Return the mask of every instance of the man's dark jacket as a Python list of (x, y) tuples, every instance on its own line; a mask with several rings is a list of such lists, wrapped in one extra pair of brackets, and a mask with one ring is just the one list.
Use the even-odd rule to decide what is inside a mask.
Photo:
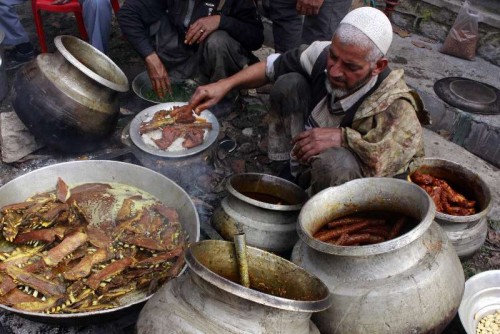
[[(184, 23), (188, 9), (189, 0), (126, 0), (118, 14), (118, 20), (122, 31), (127, 39), (143, 58), (153, 53), (154, 48), (150, 40), (150, 26), (159, 20), (167, 10), (167, 15), (178, 31), (179, 35), (183, 38), (189, 26), (185, 27)], [(226, 0), (221, 10), (217, 11), (221, 0), (213, 0), (205, 1), (195, 0), (194, 8), (189, 23), (194, 23), (197, 19), (210, 15), (221, 15), (220, 25), (217, 30), (223, 30), (227, 32), (245, 48), (250, 51), (260, 48), (263, 42), (263, 26), (253, 0)]]

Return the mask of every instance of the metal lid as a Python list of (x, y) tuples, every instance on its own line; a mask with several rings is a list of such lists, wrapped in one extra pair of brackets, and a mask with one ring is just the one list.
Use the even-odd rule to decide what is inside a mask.
[(481, 114), (500, 114), (500, 90), (490, 85), (470, 79), (459, 77), (448, 77), (438, 80), (434, 85), (434, 91), (442, 100), (455, 107), (467, 112)]

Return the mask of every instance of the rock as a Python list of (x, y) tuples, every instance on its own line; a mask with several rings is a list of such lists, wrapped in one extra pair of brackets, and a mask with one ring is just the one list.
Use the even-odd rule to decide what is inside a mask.
[(254, 134), (253, 128), (246, 128), (242, 130), (242, 134), (245, 136), (250, 137)]
[(254, 151), (255, 149), (255, 145), (252, 143), (247, 143), (249, 142), (241, 144), (241, 145), (237, 150), (238, 152), (243, 154), (247, 154)]
[(2, 159), (3, 162), (10, 163), (17, 161), (20, 159), (37, 150), (43, 146), (41, 143), (38, 143), (32, 134), (20, 120), (15, 112), (5, 112), (0, 114), (0, 140)]

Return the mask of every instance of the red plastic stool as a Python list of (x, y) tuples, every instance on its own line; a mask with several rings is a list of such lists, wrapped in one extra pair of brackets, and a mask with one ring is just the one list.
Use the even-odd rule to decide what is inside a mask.
[[(32, 9), (35, 21), (35, 24), (39, 40), (41, 51), (43, 53), (47, 52), (47, 45), (45, 39), (40, 11), (42, 10), (52, 12), (60, 12), (64, 13), (73, 12), (77, 21), (77, 25), (82, 39), (88, 41), (88, 36), (84, 24), (82, 12), (82, 8), (78, 0), (71, 0), (67, 3), (58, 5), (52, 4), (55, 0), (32, 0)], [(113, 10), (116, 14), (120, 8), (119, 0), (110, 0)]]

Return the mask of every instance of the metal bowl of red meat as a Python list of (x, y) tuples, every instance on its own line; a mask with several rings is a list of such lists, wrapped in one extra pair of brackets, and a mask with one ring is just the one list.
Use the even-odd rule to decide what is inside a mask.
[(170, 102), (155, 105), (145, 109), (135, 116), (130, 125), (130, 137), (133, 143), (141, 150), (156, 156), (171, 158), (181, 158), (198, 154), (211, 146), (217, 139), (219, 132), (219, 124), (216, 116), (208, 110), (204, 110), (199, 116), (212, 124), (211, 129), (206, 129), (207, 132), (201, 144), (191, 148), (187, 148), (180, 150), (172, 151), (168, 149), (161, 149), (152, 145), (144, 140), (143, 136), (140, 132), (141, 123), (151, 120), (154, 114), (162, 110), (169, 110), (174, 107), (183, 106), (187, 104), (186, 102)]
[[(437, 208), (436, 213), (436, 221), (443, 223), (453, 222), (468, 223), (478, 221), (488, 213), (492, 205), (490, 189), (484, 180), (478, 174), (467, 168), (455, 162), (443, 159), (433, 158), (425, 158), (423, 164), (420, 166), (408, 176), (408, 181), (419, 184), (415, 180), (416, 173), (425, 174), (443, 180), (452, 188), (453, 192), (457, 192), (459, 195), (463, 195), (469, 202), (475, 202), (473, 206), (474, 210), (472, 214), (451, 214)], [(452, 207), (456, 207), (458, 203), (448, 202)]]

